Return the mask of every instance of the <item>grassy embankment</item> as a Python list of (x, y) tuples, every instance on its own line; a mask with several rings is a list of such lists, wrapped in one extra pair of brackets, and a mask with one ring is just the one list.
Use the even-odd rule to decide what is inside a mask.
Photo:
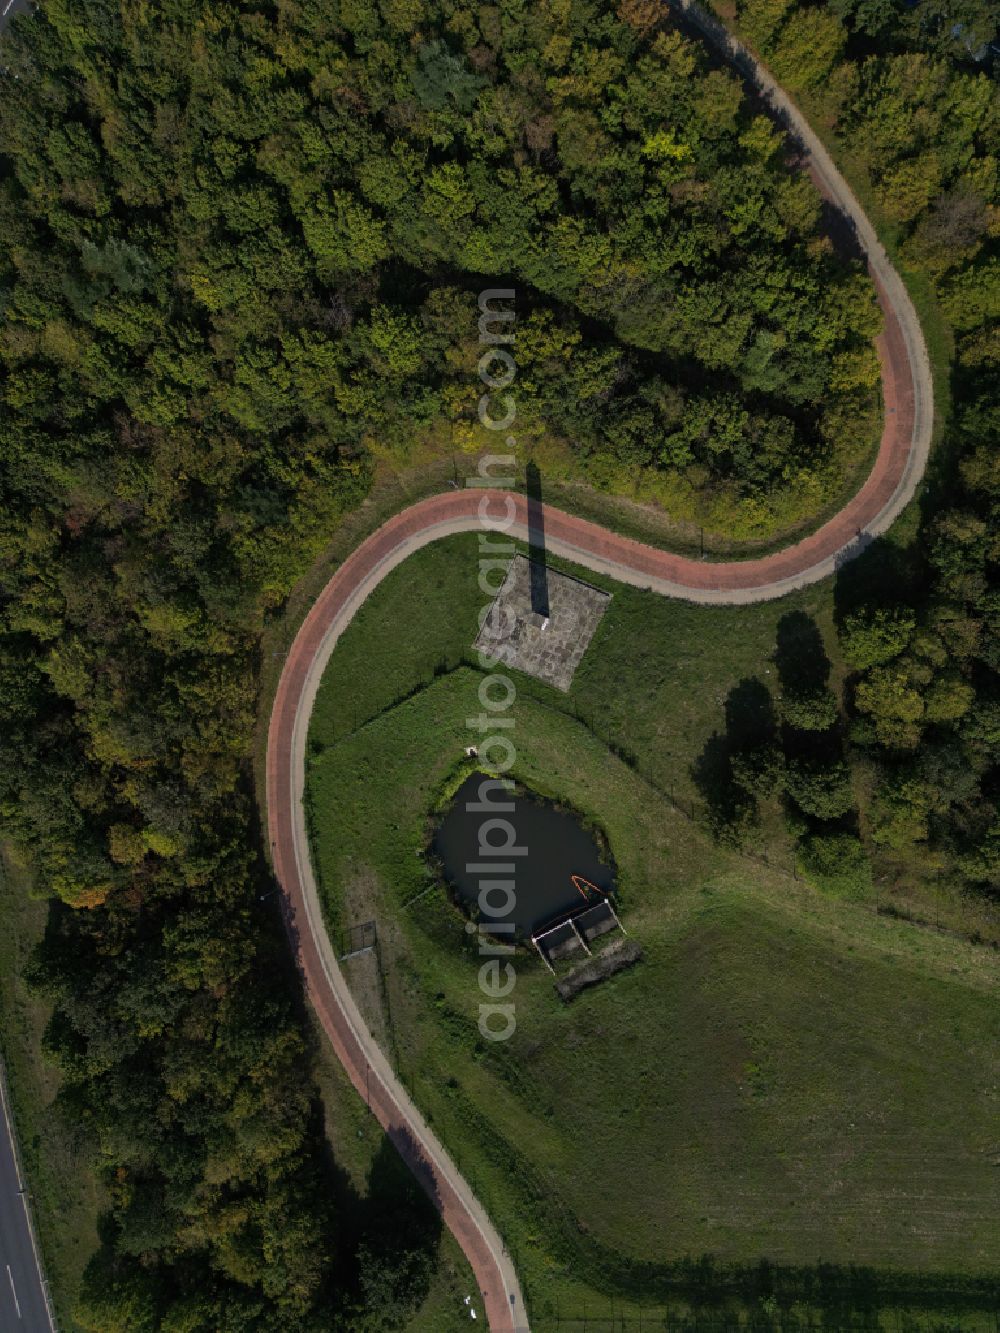
[[(463, 720), (473, 709), (475, 674), (461, 667), (480, 604), (473, 537), (436, 543), (399, 568), (374, 595), (336, 649), (313, 719), (310, 794), (320, 873), (334, 925), (374, 912), (379, 918), (385, 986), (359, 976), (363, 1002), (420, 1101), (486, 1202), (516, 1254), (537, 1321), (618, 1298), (621, 1312), (650, 1301), (689, 1309), (699, 1284), (681, 1271), (684, 1257), (711, 1253), (728, 1269), (704, 1278), (716, 1301), (727, 1291), (741, 1309), (762, 1293), (754, 1264), (764, 1256), (778, 1264), (778, 1301), (865, 1302), (845, 1266), (866, 1264), (910, 1291), (881, 1301), (928, 1311), (950, 1287), (989, 1271), (991, 1117), (995, 1112), (995, 1055), (991, 1041), (990, 954), (964, 942), (877, 916), (871, 905), (831, 900), (779, 869), (791, 859), (779, 810), (763, 810), (756, 838), (771, 866), (717, 845), (669, 799), (699, 801), (691, 769), (720, 720), (728, 693), (742, 678), (767, 676), (778, 620), (794, 608), (830, 631), (833, 592), (826, 585), (775, 604), (740, 609), (697, 608), (620, 587), (568, 697), (518, 677), (518, 776), (594, 817), (608, 833), (618, 863), (626, 925), (645, 950), (645, 962), (564, 1009), (546, 972), (528, 954), (518, 959), (518, 1034), (501, 1050), (476, 1043), (476, 959), (459, 920), (437, 890), (404, 907), (431, 883), (420, 855), (429, 805), (470, 738)], [(816, 1295), (816, 1261), (831, 1263), (824, 1296)], [(634, 758), (627, 763), (607, 749), (608, 734)], [(981, 1326), (969, 1310), (961, 1327)]]

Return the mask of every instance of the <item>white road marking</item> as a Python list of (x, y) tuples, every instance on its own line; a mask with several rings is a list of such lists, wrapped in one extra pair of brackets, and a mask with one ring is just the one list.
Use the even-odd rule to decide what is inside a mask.
[(11, 1271), (9, 1263), (6, 1267), (8, 1276), (17, 1313), (18, 1319), (21, 1320), (21, 1312)]
[(7, 0), (7, 3), (3, 11), (3, 17), (5, 17), (15, 2), (15, 0)]

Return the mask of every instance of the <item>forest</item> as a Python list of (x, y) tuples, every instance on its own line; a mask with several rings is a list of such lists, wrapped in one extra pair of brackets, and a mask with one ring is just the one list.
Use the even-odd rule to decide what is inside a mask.
[(893, 874), (939, 877), (959, 888), (995, 894), (1000, 887), (1000, 690), (1000, 592), (998, 588), (1000, 468), (1000, 194), (1000, 91), (995, 64), (991, 78), (988, 43), (997, 39), (997, 11), (984, 0), (910, 5), (900, 0), (838, 0), (828, 5), (797, 5), (794, 0), (748, 0), (739, 7), (740, 27), (785, 84), (798, 93), (866, 180), (903, 264), (927, 284), (953, 349), (947, 389), (950, 411), (921, 504), (919, 534), (905, 551), (884, 542), (841, 581), (841, 648), (849, 669), (850, 747), (866, 789), (865, 822), (877, 855)]
[[(576, 472), (612, 488), (645, 473), (666, 493), (749, 535), (809, 519), (877, 440), (877, 303), (859, 264), (839, 258), (820, 230), (820, 196), (789, 161), (776, 128), (697, 44), (625, 7), (621, 20), (607, 4), (493, 7), (345, 4), (223, 7), (207, 23), (189, 6), (159, 6), (144, 15), (55, 4), (9, 94), (20, 110), (3, 134), (17, 179), (10, 198), (15, 249), (49, 248), (44, 275), (18, 270), (18, 301), (41, 301), (46, 341), (10, 347), (20, 410), (29, 416), (54, 388), (79, 431), (111, 403), (120, 404), (138, 435), (186, 431), (193, 420), (217, 422), (222, 476), (240, 472), (230, 453), (242, 439), (281, 438), (294, 463), (262, 461), (259, 478), (281, 497), (307, 487), (306, 507), (326, 504), (345, 460), (481, 445), (469, 404), (479, 287), (504, 279), (519, 290), (519, 423), (523, 434), (562, 442)], [(38, 106), (38, 77), (51, 60), (53, 102)]]
[[(3, 505), (0, 605), (0, 805), (4, 836), (32, 865), (39, 893), (59, 899), (33, 978), (55, 1006), (46, 1044), (63, 1075), (63, 1108), (91, 1137), (112, 1205), (78, 1315), (93, 1330), (328, 1328), (330, 1314), (385, 1329), (403, 1315), (357, 1305), (376, 1290), (328, 1207), (321, 1125), (285, 942), (266, 907), (251, 765), (261, 630), (344, 513), (362, 501), (378, 463), (476, 448), (477, 291), (506, 279), (519, 288), (519, 421), (529, 442), (558, 440), (575, 474), (612, 490), (642, 473), (676, 509), (754, 536), (812, 517), (868, 455), (878, 432), (877, 306), (867, 276), (824, 238), (819, 198), (736, 80), (645, 0), (510, 0), (475, 6), (441, 0), (309, 0), (251, 4), (51, 0), (4, 35), (0, 137), (0, 483)], [(1000, 293), (997, 84), (956, 38), (940, 0), (815, 4), (750, 0), (738, 21), (794, 93), (813, 100), (869, 178), (908, 265), (927, 277), (955, 337), (954, 409), (913, 553), (844, 608), (844, 650), (854, 669), (851, 756), (871, 776), (870, 835), (902, 868), (928, 862), (980, 887), (997, 881), (996, 510)]]

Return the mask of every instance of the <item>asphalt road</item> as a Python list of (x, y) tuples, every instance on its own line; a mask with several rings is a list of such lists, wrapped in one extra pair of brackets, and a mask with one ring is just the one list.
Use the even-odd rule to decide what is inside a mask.
[(24, 1193), (13, 1144), (13, 1135), (3, 1078), (0, 1073), (0, 1098), (3, 1126), (0, 1136), (0, 1332), (5, 1333), (52, 1333), (53, 1325), (49, 1316), (40, 1264), (37, 1257), (28, 1212), (28, 1196)]

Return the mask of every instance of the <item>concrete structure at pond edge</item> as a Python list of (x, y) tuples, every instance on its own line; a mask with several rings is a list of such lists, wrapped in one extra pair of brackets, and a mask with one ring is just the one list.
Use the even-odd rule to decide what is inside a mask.
[(571, 956), (581, 949), (587, 956), (592, 956), (591, 943), (600, 936), (616, 929), (620, 930), (623, 937), (627, 934), (608, 895), (595, 905), (574, 911), (550, 923), (531, 937), (531, 941), (550, 972), (555, 973), (554, 963)]
[(574, 919), (575, 925), (585, 944), (589, 944), (602, 935), (619, 928), (623, 935), (627, 934), (618, 917), (610, 900), (606, 898), (599, 903), (583, 912)]
[(500, 589), (473, 646), (477, 651), (511, 667), (536, 677), (564, 692), (569, 690), (574, 674), (607, 608), (611, 595), (571, 576), (547, 570), (548, 615), (543, 615), (532, 609), (532, 561), (518, 554), (512, 560)]

